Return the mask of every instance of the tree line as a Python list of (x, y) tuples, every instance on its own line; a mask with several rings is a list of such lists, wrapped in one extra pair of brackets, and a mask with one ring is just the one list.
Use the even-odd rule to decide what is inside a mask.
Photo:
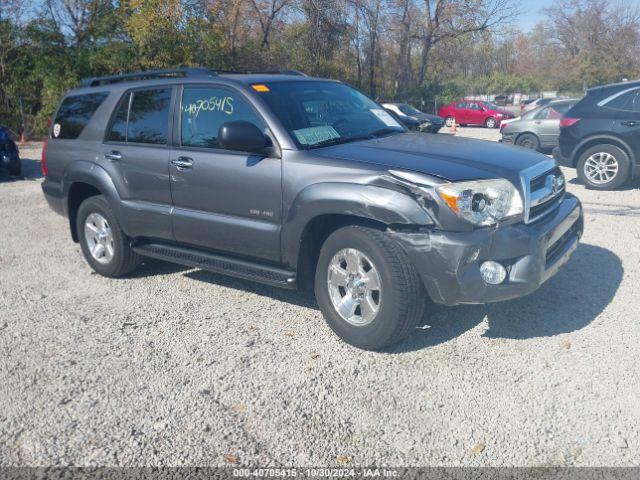
[(42, 134), (61, 94), (85, 77), (148, 69), (203, 66), (223, 70), (294, 69), (316, 76), (337, 78), (349, 82), (377, 99), (406, 100), (432, 111), (435, 101), (444, 102), (469, 94), (533, 93), (546, 90), (580, 93), (586, 87), (640, 76), (640, 6), (633, 0), (560, 0), (545, 10), (541, 22), (530, 32), (520, 32), (516, 26), (520, 12), (518, 0), (42, 0), (0, 0), (0, 123), (32, 136)]

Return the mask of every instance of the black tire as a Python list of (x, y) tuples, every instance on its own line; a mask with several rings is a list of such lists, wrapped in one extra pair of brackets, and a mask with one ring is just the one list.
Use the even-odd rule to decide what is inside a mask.
[(17, 163), (19, 164), (15, 167), (14, 168), (10, 168), (8, 172), (10, 176), (19, 177), (23, 174), (22, 173), (21, 163)]
[[(116, 217), (104, 195), (90, 197), (83, 201), (78, 210), (76, 225), (79, 240), (85, 258), (94, 271), (106, 277), (117, 278), (126, 275), (136, 269), (141, 261), (141, 257), (130, 248), (130, 240), (123, 233)], [(91, 253), (85, 233), (85, 220), (93, 213), (97, 213), (106, 219), (110, 228), (112, 239), (113, 255), (108, 263), (100, 263)]]
[(496, 117), (491, 116), (487, 118), (486, 118), (484, 123), (486, 128), (494, 128), (498, 127), (498, 123), (495, 118)]
[(454, 119), (455, 120), (453, 116), (447, 116), (445, 119), (445, 124), (447, 127), (451, 127), (453, 123)]
[[(317, 265), (315, 279), (315, 295), (321, 310), (330, 328), (344, 341), (359, 348), (370, 350), (379, 350), (401, 341), (416, 329), (423, 317), (427, 301), (427, 297), (419, 277), (406, 255), (394, 239), (384, 232), (370, 228), (358, 226), (347, 226), (336, 231), (327, 238), (321, 249)], [(379, 273), (380, 285), (379, 310), (371, 322), (365, 325), (357, 326), (350, 323), (339, 314), (332, 302), (328, 285), (328, 271), (330, 263), (335, 254), (346, 248), (357, 249), (370, 259)]]
[(516, 140), (516, 145), (529, 149), (537, 151), (540, 151), (540, 144), (539, 140), (536, 135), (530, 133), (526, 133), (519, 136)]
[[(629, 179), (631, 171), (631, 163), (629, 157), (623, 150), (616, 146), (608, 144), (602, 144), (590, 148), (584, 151), (579, 157), (576, 168), (578, 176), (585, 186), (590, 189), (599, 190), (613, 190), (623, 185)], [(611, 156), (618, 166), (617, 173), (608, 181), (601, 183), (592, 181), (586, 171), (589, 159), (593, 157), (598, 158), (598, 154)]]

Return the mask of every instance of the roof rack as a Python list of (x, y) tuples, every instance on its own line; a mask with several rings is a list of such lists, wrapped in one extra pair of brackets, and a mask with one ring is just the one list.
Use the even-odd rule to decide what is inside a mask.
[(283, 75), (308, 76), (302, 72), (297, 70), (287, 69), (276, 69), (272, 70), (250, 70), (245, 73), (252, 74), (279, 74)]
[(178, 69), (174, 69), (152, 70), (140, 72), (126, 73), (109, 76), (87, 78), (82, 80), (81, 85), (84, 87), (92, 87), (121, 82), (128, 81), (144, 80), (168, 77), (181, 77), (214, 76), (218, 74), (215, 70), (204, 68), (182, 68)]

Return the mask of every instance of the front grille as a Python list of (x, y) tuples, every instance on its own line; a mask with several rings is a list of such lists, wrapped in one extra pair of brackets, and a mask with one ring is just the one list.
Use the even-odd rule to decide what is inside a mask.
[(535, 192), (545, 187), (546, 177), (551, 174), (558, 176), (562, 175), (561, 171), (557, 166), (551, 170), (544, 173), (532, 179), (530, 183), (531, 192)]
[(558, 206), (563, 197), (564, 191), (556, 196), (542, 203), (535, 206), (531, 207), (529, 211), (529, 215), (530, 221), (534, 221), (539, 218), (549, 213)]
[[(528, 223), (534, 222), (553, 212), (560, 204), (564, 195), (566, 190), (566, 186), (563, 181), (562, 188), (558, 191), (553, 193), (553, 187), (547, 183), (547, 179), (551, 175), (558, 177), (564, 178), (562, 173), (558, 167), (555, 167), (531, 179), (530, 184), (529, 193), (531, 202), (528, 214)], [(534, 204), (536, 199), (538, 201), (542, 200), (540, 203)]]

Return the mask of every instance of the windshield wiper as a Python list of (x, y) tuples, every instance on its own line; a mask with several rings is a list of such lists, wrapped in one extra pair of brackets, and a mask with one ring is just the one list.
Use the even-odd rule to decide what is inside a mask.
[(340, 144), (360, 140), (367, 140), (373, 138), (370, 134), (365, 136), (341, 137), (327, 139), (317, 143), (308, 146), (308, 148), (314, 148), (327, 146)]
[(308, 146), (308, 148), (315, 148), (346, 143), (354, 141), (364, 140), (368, 140), (376, 138), (393, 133), (400, 133), (403, 131), (396, 128), (391, 128), (387, 127), (375, 131), (365, 135), (349, 137), (340, 137), (328, 139), (322, 141)]
[(404, 131), (402, 130), (398, 130), (397, 127), (387, 127), (380, 129), (373, 132), (370, 135), (371, 138), (376, 138), (393, 133), (401, 133)]

